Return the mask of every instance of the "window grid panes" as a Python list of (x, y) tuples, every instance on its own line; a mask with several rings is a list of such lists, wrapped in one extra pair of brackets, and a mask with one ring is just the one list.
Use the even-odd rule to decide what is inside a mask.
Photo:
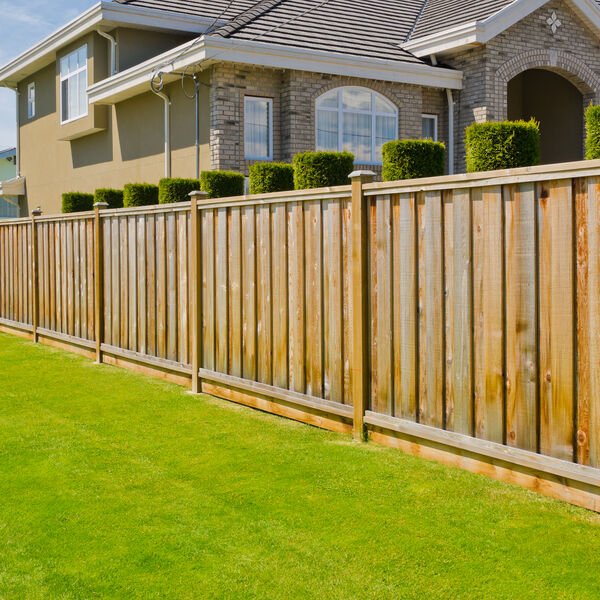
[(273, 100), (268, 98), (246, 97), (244, 104), (244, 138), (245, 158), (251, 160), (272, 160), (273, 156), (272, 143), (272, 112)]
[(341, 151), (346, 150), (354, 154), (356, 163), (377, 165), (382, 163), (381, 148), (387, 142), (397, 139), (398, 125), (398, 114), (395, 106), (381, 95), (368, 89), (347, 87), (337, 88), (321, 96), (316, 102), (316, 135), (317, 151)]
[(64, 123), (86, 116), (88, 111), (87, 90), (87, 45), (84, 46), (62, 58), (60, 62), (61, 102), (61, 122)]
[(29, 83), (27, 90), (27, 111), (29, 120), (35, 116), (35, 83)]

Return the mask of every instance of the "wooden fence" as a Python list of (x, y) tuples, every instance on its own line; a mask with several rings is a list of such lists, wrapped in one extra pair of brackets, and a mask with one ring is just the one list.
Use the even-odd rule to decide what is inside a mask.
[(219, 200), (196, 195), (191, 202), (150, 208), (105, 210), (66, 216), (43, 216), (0, 222), (0, 329), (76, 350), (101, 361), (159, 375), (221, 397), (337, 431), (351, 432), (418, 454), (534, 489), (600, 511), (600, 161), (404, 182), (370, 183), (369, 175), (356, 173), (350, 186)]

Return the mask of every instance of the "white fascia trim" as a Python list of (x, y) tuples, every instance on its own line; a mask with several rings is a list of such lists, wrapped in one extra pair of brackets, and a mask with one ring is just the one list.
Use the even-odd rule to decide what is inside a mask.
[(420, 64), (411, 64), (395, 61), (369, 58), (241, 40), (226, 39), (219, 36), (205, 36), (201, 41), (188, 43), (89, 87), (87, 92), (91, 104), (113, 104), (148, 90), (150, 79), (158, 69), (165, 74), (165, 83), (170, 80), (168, 75), (185, 67), (203, 65), (218, 62), (231, 62), (285, 69), (298, 70), (404, 83), (447, 89), (462, 89), (464, 74), (460, 71)]
[(0, 182), (0, 196), (21, 196), (25, 195), (25, 177), (18, 177), (13, 179), (7, 180)]
[(119, 26), (124, 26), (191, 33), (202, 33), (213, 23), (214, 19), (159, 10), (142, 8), (126, 5), (111, 1), (102, 0), (80, 15), (53, 33), (0, 68), (0, 85), (12, 87), (29, 74), (27, 67), (36, 64), (36, 70), (54, 61), (56, 51), (73, 41), (98, 28), (110, 29)]
[[(427, 56), (433, 54), (442, 54), (448, 51), (475, 44), (484, 44), (547, 3), (549, 0), (518, 0), (484, 20), (471, 22), (404, 43), (401, 47), (419, 57)], [(600, 32), (600, 7), (592, 0), (569, 0), (594, 29)]]

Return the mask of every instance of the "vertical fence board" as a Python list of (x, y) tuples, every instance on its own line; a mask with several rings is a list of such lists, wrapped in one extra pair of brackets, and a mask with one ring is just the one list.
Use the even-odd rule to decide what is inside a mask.
[(342, 267), (343, 289), (342, 309), (343, 349), (343, 386), (344, 392), (343, 403), (353, 407), (352, 388), (352, 329), (351, 325), (352, 313), (351, 291), (352, 281), (352, 220), (351, 201), (341, 200), (342, 220)]
[(158, 357), (163, 358), (167, 358), (167, 263), (166, 240), (166, 226), (164, 213), (156, 215), (156, 304), (156, 352)]
[(216, 267), (216, 290), (215, 317), (216, 337), (215, 341), (216, 351), (216, 370), (222, 373), (228, 373), (228, 340), (229, 336), (228, 325), (228, 246), (228, 208), (223, 208), (215, 211), (216, 226), (215, 231), (216, 239), (215, 243), (216, 249), (215, 255)]
[(416, 243), (417, 231), (416, 208), (416, 196), (411, 194), (393, 196), (392, 213), (392, 229), (393, 269), (392, 274), (393, 300), (394, 412), (395, 416), (414, 421), (417, 419), (417, 269)]
[(247, 206), (242, 208), (242, 278), (243, 294), (242, 299), (243, 303), (242, 310), (242, 331), (243, 341), (242, 357), (243, 377), (252, 381), (257, 379), (257, 301), (256, 278), (256, 218), (254, 206)]
[(215, 370), (215, 233), (214, 210), (204, 210), (201, 212), (202, 226), (202, 293), (203, 307), (202, 311), (203, 321), (203, 367), (210, 370)]
[(322, 226), (321, 201), (311, 201), (304, 203), (305, 245), (306, 268), (305, 272), (306, 342), (306, 393), (311, 396), (322, 397), (323, 391), (323, 320), (322, 305), (323, 301), (322, 284)]
[(128, 244), (129, 254), (128, 258), (129, 296), (129, 321), (128, 325), (129, 331), (129, 337), (128, 348), (133, 351), (138, 351), (137, 328), (138, 299), (137, 297), (138, 279), (137, 258), (138, 254), (136, 218), (133, 216), (129, 216), (127, 221), (128, 233)]
[(480, 438), (503, 444), (504, 434), (504, 378), (503, 267), (502, 192), (500, 186), (492, 188), (479, 188), (472, 191), (473, 215), (473, 254), (474, 276), (473, 288), (474, 304), (474, 385), (475, 407), (475, 435)]
[(536, 276), (536, 228), (535, 189), (532, 183), (517, 184), (504, 187), (506, 276), (506, 332), (507, 444), (535, 452), (537, 448), (537, 377)]
[(271, 221), (272, 225), (272, 272), (273, 316), (273, 384), (277, 387), (287, 389), (289, 380), (288, 375), (288, 298), (287, 245), (286, 209), (285, 204), (277, 204), (272, 207)]
[(188, 287), (188, 249), (189, 245), (188, 228), (188, 220), (189, 216), (187, 212), (181, 212), (177, 214), (177, 224), (178, 228), (177, 237), (177, 248), (178, 252), (177, 263), (177, 279), (178, 317), (177, 321), (178, 325), (178, 361), (184, 364), (189, 364), (189, 342), (188, 338), (189, 328), (188, 322), (189, 318), (189, 307), (188, 300), (189, 296)]
[(242, 358), (242, 246), (241, 209), (234, 207), (230, 209), (229, 222), (229, 237), (228, 244), (229, 254), (228, 258), (229, 262), (229, 372), (236, 377), (243, 377)]
[(575, 324), (574, 303), (573, 209), (571, 180), (559, 182), (548, 182), (538, 186), (538, 212), (540, 257), (539, 264), (540, 299), (539, 303), (540, 323), (539, 349), (540, 357), (540, 449), (542, 453), (566, 460), (573, 460), (574, 372), (574, 330)]
[(600, 177), (576, 181), (577, 247), (577, 324), (578, 346), (577, 350), (578, 364), (577, 368), (578, 386), (577, 408), (578, 422), (577, 438), (578, 448), (578, 462), (598, 468), (600, 464), (600, 368), (600, 295), (598, 291), (600, 287)]
[(301, 393), (305, 393), (305, 294), (304, 290), (305, 286), (304, 215), (302, 203), (294, 202), (288, 206), (288, 239), (289, 249), (288, 262), (289, 284), (289, 389)]
[(442, 200), (440, 192), (426, 192), (419, 195), (418, 208), (419, 240), (419, 312), (420, 316), (419, 335), (419, 410), (421, 423), (439, 428), (443, 427), (444, 387), (444, 326), (443, 269)]
[(257, 207), (257, 308), (258, 318), (257, 325), (258, 345), (257, 349), (258, 361), (258, 380), (263, 383), (271, 384), (273, 380), (273, 358), (272, 287), (271, 240), (270, 207), (266, 205)]
[(177, 238), (176, 217), (176, 213), (167, 213), (166, 218), (166, 227), (167, 277), (166, 288), (167, 292), (166, 301), (167, 325), (167, 358), (173, 361), (177, 361), (177, 334), (178, 330), (177, 307)]
[(138, 345), (138, 351), (143, 354), (148, 354), (148, 350), (147, 335), (148, 331), (147, 320), (148, 316), (147, 295), (147, 287), (150, 282), (147, 277), (146, 225), (146, 217), (140, 214), (137, 218), (136, 228), (137, 244), (137, 272), (138, 276), (137, 285), (137, 292), (138, 306), (137, 317)]

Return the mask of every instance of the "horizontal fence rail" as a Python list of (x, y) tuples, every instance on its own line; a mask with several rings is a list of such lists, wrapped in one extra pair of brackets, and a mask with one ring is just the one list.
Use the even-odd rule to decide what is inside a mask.
[(600, 161), (382, 184), (363, 173), (354, 174), (352, 186), (217, 200), (197, 194), (192, 201), (168, 206), (112, 210), (0, 222), (0, 327), (47, 342), (71, 346), (98, 360), (164, 375), (203, 391), (334, 430), (354, 432), (429, 457), (446, 460), (441, 453), (454, 453), (456, 464), (600, 510)]

